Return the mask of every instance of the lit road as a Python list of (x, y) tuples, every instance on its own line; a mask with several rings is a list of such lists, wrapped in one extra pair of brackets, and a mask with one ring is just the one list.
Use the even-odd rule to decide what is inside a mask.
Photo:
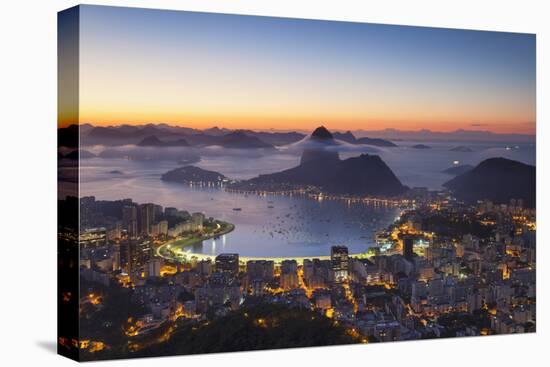
[[(178, 240), (176, 239), (167, 242), (158, 247), (156, 251), (158, 256), (172, 261), (185, 262), (195, 259), (199, 261), (204, 260), (210, 260), (214, 261), (216, 255), (197, 253), (192, 252), (192, 247), (175, 244)], [(296, 260), (298, 264), (302, 265), (304, 260), (311, 259), (330, 260), (330, 255), (324, 255), (320, 256), (288, 257), (259, 257), (239, 256), (240, 262), (245, 262), (253, 260), (270, 260), (279, 265), (283, 260)], [(350, 254), (349, 257), (358, 258), (369, 258), (375, 255), (364, 253), (357, 253), (355, 254)]]

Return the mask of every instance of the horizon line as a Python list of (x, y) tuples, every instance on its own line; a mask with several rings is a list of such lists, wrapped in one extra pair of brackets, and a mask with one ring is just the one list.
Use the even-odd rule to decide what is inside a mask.
[[(258, 131), (291, 132), (309, 131), (316, 128), (303, 127), (291, 128), (286, 129), (282, 128), (261, 128), (245, 126), (239, 127), (225, 127), (221, 124), (212, 123), (212, 125), (198, 126), (174, 123), (162, 122), (146, 122), (133, 124), (125, 122), (121, 123), (98, 124), (91, 122), (82, 122), (74, 123), (58, 124), (58, 128), (65, 128), (74, 125), (89, 125), (93, 127), (114, 128), (125, 126), (141, 127), (148, 126), (160, 126), (162, 125), (174, 128), (184, 128), (198, 130), (202, 131), (216, 128), (232, 131), (245, 130)], [(536, 136), (536, 122), (527, 122), (521, 124), (533, 124), (535, 131), (517, 132), (506, 132), (484, 129), (457, 128), (450, 130), (436, 130), (428, 128), (419, 128), (415, 130), (411, 129), (401, 129), (396, 127), (376, 128), (372, 129), (366, 128), (349, 128), (345, 129), (337, 128), (329, 128), (330, 124), (324, 123), (319, 123), (316, 127), (325, 126), (329, 131), (345, 132), (349, 131), (378, 132), (385, 132), (394, 131), (400, 133), (429, 133), (450, 134), (459, 132), (478, 133), (487, 133), (497, 135), (503, 135)]]

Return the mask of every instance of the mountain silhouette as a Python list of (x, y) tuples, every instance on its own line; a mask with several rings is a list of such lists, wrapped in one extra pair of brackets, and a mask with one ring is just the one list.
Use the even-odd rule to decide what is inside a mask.
[(377, 138), (372, 138), (366, 137), (356, 138), (351, 131), (348, 130), (344, 133), (337, 132), (333, 133), (333, 138), (352, 144), (362, 144), (375, 146), (386, 147), (396, 147), (397, 145), (392, 142), (388, 140)]
[(363, 138), (360, 138), (356, 139), (356, 144), (362, 144), (375, 146), (386, 147), (396, 147), (398, 146), (394, 143), (388, 140), (377, 138), (361, 137)]
[(184, 183), (211, 183), (218, 184), (227, 178), (220, 173), (213, 171), (205, 170), (195, 166), (183, 166), (185, 167), (180, 167), (165, 173), (161, 176), (161, 180), (169, 182)]
[(226, 148), (247, 149), (263, 148), (274, 149), (274, 146), (265, 142), (254, 136), (247, 135), (244, 131), (236, 131), (225, 135), (219, 140), (219, 145), (220, 145)]
[(313, 131), (310, 137), (315, 140), (333, 140), (334, 138), (332, 134), (324, 126), (320, 126)]
[(468, 202), (474, 202), (478, 200), (490, 200), (496, 203), (507, 203), (512, 199), (522, 199), (527, 207), (534, 207), (536, 199), (536, 167), (516, 161), (503, 158), (491, 158), (481, 162), (473, 169), (452, 179), (443, 185), (453, 191), (456, 197)]
[[(329, 150), (312, 148), (303, 150), (300, 165), (290, 169), (270, 174), (264, 174), (252, 179), (239, 182), (234, 184), (234, 188), (245, 190), (256, 190), (277, 191), (291, 188), (313, 186), (326, 193), (344, 195), (362, 195), (394, 196), (401, 194), (408, 189), (404, 186), (379, 156), (365, 154), (343, 160), (339, 158), (338, 153)], [(317, 139), (325, 141), (334, 139), (332, 134), (324, 127), (319, 127), (311, 135), (312, 139)]]
[(162, 141), (157, 137), (154, 135), (146, 137), (137, 144), (138, 146), (155, 147), (168, 147), (187, 146), (189, 145), (187, 141), (185, 139), (181, 139), (170, 141)]
[(442, 172), (450, 175), (457, 176), (467, 172), (473, 169), (474, 167), (470, 165), (464, 164), (466, 165), (458, 165), (450, 167), (442, 171)]
[(412, 146), (411, 147), (411, 148), (416, 149), (424, 150), (429, 149), (433, 149), (429, 146), (424, 144), (417, 144)]
[(354, 144), (356, 143), (356, 137), (349, 130), (344, 133), (336, 132), (332, 134), (335, 139), (341, 140), (349, 143)]

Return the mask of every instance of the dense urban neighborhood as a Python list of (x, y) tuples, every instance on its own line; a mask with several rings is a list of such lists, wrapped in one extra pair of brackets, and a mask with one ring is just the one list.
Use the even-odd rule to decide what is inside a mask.
[[(509, 204), (496, 205), (486, 200), (469, 206), (443, 193), (427, 191), (413, 199), (403, 199), (401, 215), (391, 226), (377, 232), (372, 246), (357, 254), (349, 253), (345, 244), (334, 244), (330, 254), (309, 258), (247, 258), (235, 253), (222, 253), (215, 255), (193, 254), (192, 247), (205, 239), (225, 235), (233, 229), (231, 224), (173, 207), (164, 208), (153, 203), (138, 204), (129, 199), (117, 201), (98, 201), (93, 197), (80, 198), (81, 228), (79, 237), (81, 294), (80, 301), (81, 339), (77, 345), (89, 359), (113, 358), (157, 354), (191, 353), (350, 343), (366, 343), (433, 338), (535, 332), (536, 289), (535, 284), (536, 256), (536, 221), (534, 209), (524, 208), (522, 200), (511, 200)], [(225, 338), (219, 341), (219, 334), (226, 323), (240, 324)], [(304, 323), (311, 325), (304, 329), (295, 326)], [(72, 344), (72, 340), (61, 340), (62, 344)], [(326, 330), (321, 334), (314, 332), (319, 328)]]

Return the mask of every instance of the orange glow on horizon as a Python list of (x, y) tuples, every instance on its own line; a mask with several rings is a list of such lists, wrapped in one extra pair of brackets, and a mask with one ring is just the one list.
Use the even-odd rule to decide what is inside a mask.
[(215, 126), (231, 129), (310, 131), (321, 124), (335, 131), (384, 130), (450, 132), (460, 130), (513, 134), (534, 134), (536, 129), (536, 40), (533, 34), (522, 34), (376, 25), (344, 22), (325, 22), (279, 18), (249, 17), (187, 12), (157, 12), (145, 10), (84, 6), (78, 43), (65, 34), (59, 74), (59, 127), (76, 122), (99, 126), (155, 124), (159, 123), (201, 129)]
[[(349, 130), (384, 130), (389, 128), (404, 131), (417, 131), (425, 129), (435, 132), (452, 132), (460, 129), (472, 131), (487, 131), (503, 134), (522, 134), (535, 135), (537, 125), (533, 122), (516, 122), (512, 121), (498, 122), (494, 121), (474, 123), (461, 121), (449, 121), (422, 119), (411, 119), (407, 120), (376, 117), (376, 116), (360, 118), (349, 117), (291, 116), (276, 115), (272, 116), (203, 116), (180, 114), (166, 114), (161, 116), (130, 114), (125, 118), (121, 116), (113, 118), (100, 115), (92, 117), (80, 117), (80, 124), (89, 123), (95, 126), (105, 126), (159, 124), (163, 123), (174, 126), (202, 129), (210, 128), (215, 126), (230, 129), (273, 130), (285, 131), (290, 130), (311, 130), (321, 125), (325, 125), (329, 129), (342, 131)], [(59, 120), (59, 127), (65, 127), (77, 123), (73, 118)]]

